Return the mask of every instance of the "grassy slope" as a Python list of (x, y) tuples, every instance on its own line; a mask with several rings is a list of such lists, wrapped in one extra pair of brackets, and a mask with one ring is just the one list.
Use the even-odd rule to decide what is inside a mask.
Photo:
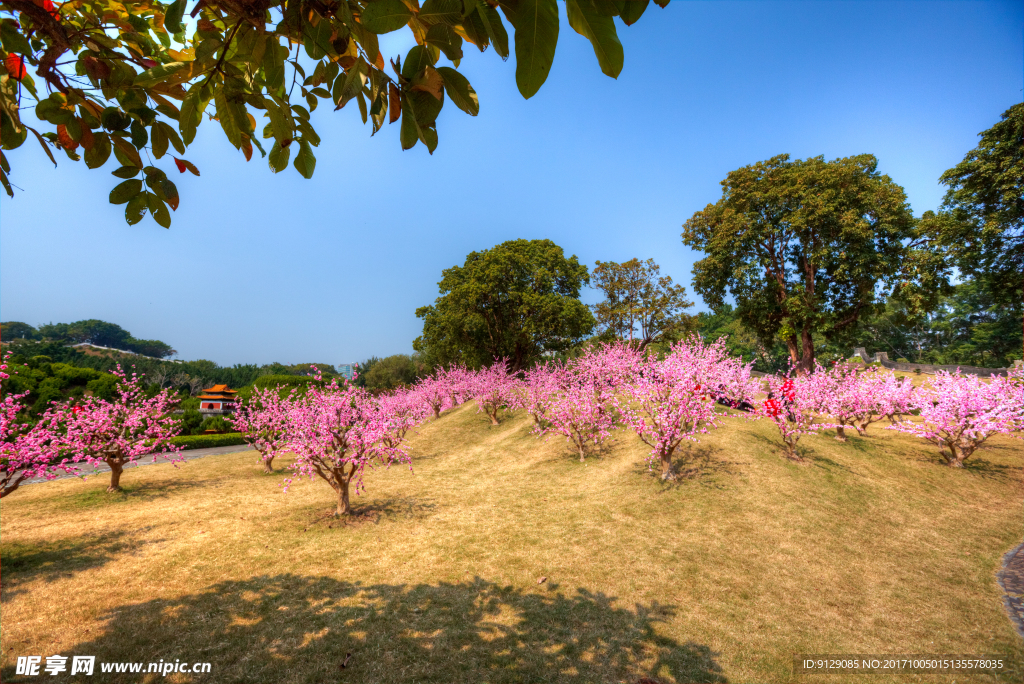
[[(335, 500), (325, 483), (303, 481), (282, 494), (279, 475), (263, 476), (252, 452), (207, 457), (180, 467), (157, 465), (126, 473), (127, 495), (106, 495), (102, 479), (28, 486), (2, 502), (2, 680), (15, 682), (13, 663), (18, 654), (94, 654), (101, 661), (209, 660), (214, 674), (203, 677), (169, 676), (167, 682), (635, 682), (643, 675), (665, 682), (789, 682), (794, 653), (996, 653), (1024, 662), (1024, 642), (1011, 630), (994, 576), (1002, 555), (1024, 536), (1021, 442), (1001, 438), (966, 472), (940, 466), (925, 443), (872, 426), (869, 436), (840, 445), (827, 434), (806, 439), (810, 465), (791, 464), (779, 456), (770, 424), (736, 419), (704, 441), (690, 478), (664, 486), (642, 466), (644, 447), (625, 433), (600, 457), (577, 463), (562, 440), (538, 441), (521, 415), (494, 427), (469, 404), (424, 427), (412, 438), (416, 472), (401, 467), (370, 474), (358, 521), (341, 524), (326, 515)], [(953, 678), (878, 675), (871, 681), (947, 681)], [(90, 681), (139, 681), (139, 677), (100, 675)], [(861, 677), (815, 677), (815, 681), (861, 681)]]

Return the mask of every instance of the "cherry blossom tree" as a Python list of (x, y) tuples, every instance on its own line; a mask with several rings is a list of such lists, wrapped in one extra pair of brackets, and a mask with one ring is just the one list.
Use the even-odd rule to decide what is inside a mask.
[(784, 453), (787, 458), (799, 462), (804, 460), (797, 451), (797, 444), (802, 436), (838, 426), (831, 423), (815, 422), (815, 415), (826, 403), (825, 398), (833, 386), (832, 379), (819, 368), (815, 372), (793, 376), (788, 375), (784, 376), (773, 375), (766, 378), (768, 389), (767, 397), (757, 408), (757, 415), (765, 417), (772, 421), (778, 429), (784, 445)]
[(904, 418), (889, 428), (921, 437), (938, 446), (940, 453), (950, 467), (963, 468), (965, 461), (993, 435), (1014, 433), (1024, 428), (1024, 385), (1020, 372), (984, 381), (974, 375), (964, 376), (940, 371), (915, 393), (911, 405), (919, 414), (919, 420)]
[(120, 478), (125, 466), (135, 462), (142, 456), (153, 454), (154, 462), (157, 457), (169, 458), (182, 450), (168, 441), (178, 433), (177, 421), (170, 415), (177, 402), (167, 389), (148, 399), (140, 378), (134, 372), (129, 379), (119, 365), (113, 373), (118, 379), (113, 400), (109, 401), (89, 396), (74, 406), (64, 407), (57, 416), (61, 429), (60, 447), (72, 455), (72, 461), (85, 461), (92, 465), (106, 464), (111, 469), (111, 479), (107, 492), (120, 491)]
[(492, 366), (481, 369), (475, 373), (472, 382), (471, 394), (477, 403), (480, 411), (484, 411), (491, 420), (492, 425), (499, 425), (499, 410), (514, 403), (521, 383), (516, 376), (508, 371), (508, 366), (506, 360), (495, 360)]
[[(297, 476), (320, 477), (335, 490), (337, 497), (336, 516), (351, 514), (350, 489), (358, 494), (364, 489), (363, 476), (366, 469), (379, 465), (388, 467), (395, 462), (411, 462), (402, 445), (385, 440), (392, 428), (389, 406), (375, 401), (367, 391), (350, 385), (340, 388), (336, 379), (325, 385), (318, 383), (310, 388), (305, 401), (293, 404), (289, 413), (287, 447), (297, 455), (290, 467)], [(285, 482), (286, 489), (294, 479), (289, 477)]]
[(255, 388), (251, 398), (247, 403), (239, 404), (234, 414), (229, 420), (250, 446), (260, 453), (265, 472), (269, 474), (273, 472), (272, 462), (276, 456), (284, 447), (287, 441), (289, 413), (295, 401), (302, 401), (295, 396), (294, 390), (282, 397), (283, 388)]
[(427, 406), (435, 419), (439, 419), (441, 412), (456, 405), (450, 385), (450, 379), (442, 369), (433, 374), (420, 380), (413, 388), (416, 397)]
[[(684, 441), (697, 442), (700, 436), (718, 425), (722, 414), (715, 410), (715, 395), (720, 386), (732, 385), (734, 392), (748, 392), (753, 386), (749, 381), (750, 366), (728, 356), (722, 339), (707, 346), (701, 338), (694, 336), (673, 346), (670, 353), (662, 360), (649, 358), (631, 382), (623, 385), (620, 405), (625, 421), (651, 450), (649, 460), (650, 464), (660, 463), (662, 479), (672, 479), (673, 459)], [(747, 383), (738, 382), (745, 372)]]
[[(53, 413), (46, 412), (36, 424), (18, 422), (18, 414), (25, 408), (21, 401), (30, 393), (26, 392), (18, 394), (8, 394), (0, 399), (0, 499), (12, 493), (26, 480), (34, 478), (55, 479), (61, 472), (74, 473), (78, 470), (70, 464), (68, 458), (61, 458), (52, 425)], [(0, 381), (9, 378), (7, 362), (10, 354), (6, 354), (0, 365)]]
[(591, 447), (597, 447), (611, 435), (611, 431), (617, 427), (618, 419), (616, 386), (608, 376), (603, 377), (593, 373), (584, 363), (559, 369), (553, 375), (559, 390), (541, 396), (546, 402), (543, 411), (544, 424), (535, 425), (535, 431), (543, 433), (555, 433), (565, 436), (577, 451), (582, 463)]
[(523, 381), (520, 385), (517, 393), (511, 403), (513, 408), (525, 410), (530, 415), (534, 422), (534, 429), (541, 432), (548, 426), (547, 413), (549, 407), (561, 389), (559, 379), (562, 368), (561, 364), (545, 363), (537, 366), (525, 372)]

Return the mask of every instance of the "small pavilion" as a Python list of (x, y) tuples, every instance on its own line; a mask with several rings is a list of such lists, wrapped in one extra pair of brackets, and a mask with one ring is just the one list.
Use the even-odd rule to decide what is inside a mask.
[(203, 390), (203, 394), (199, 396), (200, 404), (199, 413), (211, 415), (222, 415), (232, 412), (235, 408), (235, 395), (237, 391), (230, 389), (226, 384), (219, 384)]

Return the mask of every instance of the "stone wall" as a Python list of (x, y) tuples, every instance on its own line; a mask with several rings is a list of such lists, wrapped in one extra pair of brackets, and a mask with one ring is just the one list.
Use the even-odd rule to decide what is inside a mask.
[[(864, 348), (855, 348), (853, 357), (861, 357), (864, 363), (877, 363), (886, 368), (906, 372), (917, 372), (933, 374), (940, 370), (952, 373), (959, 373), (965, 375), (976, 375), (980, 377), (989, 377), (997, 375), (1005, 375), (1009, 372), (1010, 368), (985, 368), (961, 365), (942, 365), (893, 362), (889, 360), (886, 352), (877, 352), (870, 358)], [(1020, 366), (1020, 362), (1015, 362), (1015, 367)]]

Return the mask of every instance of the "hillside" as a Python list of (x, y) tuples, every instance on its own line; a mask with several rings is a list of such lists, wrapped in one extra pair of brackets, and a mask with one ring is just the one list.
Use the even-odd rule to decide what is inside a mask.
[[(1000, 654), (1021, 666), (1024, 644), (1006, 617), (995, 575), (1002, 555), (1024, 537), (1024, 443), (1000, 437), (965, 471), (942, 467), (924, 442), (873, 426), (867, 436), (839, 445), (828, 432), (805, 439), (811, 463), (799, 466), (780, 457), (771, 425), (737, 418), (693, 449), (698, 456), (687, 479), (664, 485), (643, 466), (645, 448), (629, 433), (620, 433), (604, 454), (580, 464), (560, 439), (544, 442), (529, 434), (529, 419), (519, 414), (492, 428), (471, 402), (420, 428), (411, 440), (415, 466), (370, 473), (355, 521), (330, 518), (334, 495), (323, 482), (297, 482), (284, 494), (280, 474), (264, 476), (253, 452), (208, 457), (179, 467), (158, 464), (125, 473), (125, 495), (105, 495), (103, 480), (65, 480), (27, 487), (2, 502), (3, 681), (14, 681), (14, 656), (30, 653), (96, 654), (98, 661), (182, 660), (211, 662), (212, 675), (167, 681), (310, 682), (638, 682), (791, 682), (794, 653), (923, 653)], [(966, 681), (961, 678), (875, 675), (871, 682)], [(1017, 673), (968, 681), (1020, 681)]]

